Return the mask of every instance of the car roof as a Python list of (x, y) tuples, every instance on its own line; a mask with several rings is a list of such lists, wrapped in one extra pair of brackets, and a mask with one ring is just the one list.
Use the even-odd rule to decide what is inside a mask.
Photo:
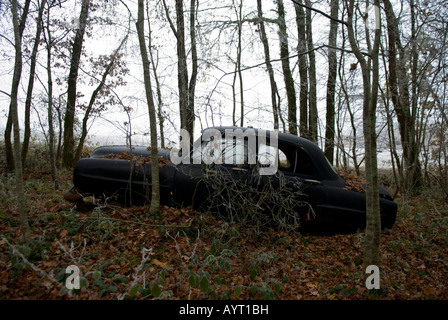
[[(335, 171), (331, 165), (326, 158), (323, 152), (316, 143), (302, 137), (297, 136), (289, 133), (278, 132), (278, 138), (279, 144), (285, 143), (295, 145), (299, 147), (307, 153), (311, 158), (313, 162), (317, 168), (319, 175), (322, 180), (338, 180), (342, 179)], [(214, 126), (216, 127), (205, 128), (202, 132), (208, 129), (214, 129), (218, 130), (224, 134), (226, 130), (232, 130), (239, 129), (244, 132), (248, 129), (254, 130), (257, 135), (259, 130), (262, 130), (267, 133), (269, 133), (273, 130), (269, 130), (258, 128), (246, 127), (224, 126)]]

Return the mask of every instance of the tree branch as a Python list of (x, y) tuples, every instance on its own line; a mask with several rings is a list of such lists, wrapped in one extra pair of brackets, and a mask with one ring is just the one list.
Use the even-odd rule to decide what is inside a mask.
[(292, 1), (294, 4), (305, 8), (316, 12), (322, 15), (331, 20), (335, 21), (344, 25), (347, 26), (347, 22), (333, 17), (330, 15), (320, 10), (314, 8), (305, 4), (302, 4), (296, 1), (297, 0), (292, 0)]

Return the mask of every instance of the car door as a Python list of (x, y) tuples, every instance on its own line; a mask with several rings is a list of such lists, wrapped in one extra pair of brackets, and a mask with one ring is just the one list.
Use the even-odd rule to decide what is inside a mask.
[[(278, 147), (268, 146), (259, 145), (259, 158), (267, 157), (272, 161), (276, 161), (277, 165), (277, 171), (274, 175), (260, 176), (260, 187), (266, 186), (266, 184), (271, 184), (280, 195), (284, 202), (284, 208), (294, 212), (303, 223), (317, 218), (316, 202), (322, 197), (320, 190), (322, 188), (317, 169), (312, 162), (310, 157), (305, 151), (295, 144), (279, 141)], [(276, 159), (271, 156), (275, 153)]]
[(239, 182), (247, 180), (249, 169), (248, 159), (247, 140), (235, 140), (229, 141), (223, 137), (220, 139), (212, 139), (202, 142), (199, 148), (194, 149), (191, 153), (191, 163), (178, 165), (176, 174), (174, 179), (173, 196), (176, 203), (181, 206), (193, 205), (194, 208), (200, 210), (222, 210), (220, 207), (225, 206), (225, 201), (220, 205), (220, 198), (224, 201), (226, 196), (231, 197), (223, 193), (241, 184)]

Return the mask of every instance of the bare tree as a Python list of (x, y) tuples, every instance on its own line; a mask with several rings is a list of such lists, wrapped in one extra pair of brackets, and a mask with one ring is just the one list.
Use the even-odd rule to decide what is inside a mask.
[(335, 19), (330, 21), (330, 27), (328, 44), (328, 74), (326, 100), (326, 119), (325, 142), (325, 154), (330, 163), (333, 164), (334, 158), (335, 121), (335, 99), (336, 87), (337, 65), (337, 56), (336, 51), (338, 22), (335, 20), (338, 19), (338, 14), (339, 4), (337, 0), (331, 0), (331, 16)]
[(158, 64), (158, 56), (159, 52), (156, 50), (157, 58), (154, 57), (154, 53), (155, 49), (152, 43), (152, 36), (151, 23), (149, 15), (149, 9), (147, 6), (147, 20), (149, 36), (148, 39), (148, 49), (150, 61), (152, 66), (153, 76), (155, 81), (157, 98), (157, 115), (159, 122), (159, 131), (161, 143), (161, 147), (165, 149), (164, 126), (164, 116), (162, 111), (163, 103), (161, 86), (157, 70)]
[(267, 36), (263, 19), (262, 2), (261, 0), (257, 0), (258, 25), (259, 27), (260, 38), (263, 45), (266, 66), (269, 76), (271, 91), (271, 101), (273, 113), (274, 123), (274, 129), (278, 129), (279, 127), (280, 102), (278, 97), (279, 95), (277, 86), (274, 75), (274, 71), (272, 65), (270, 55), (269, 44)]
[(190, 32), (192, 63), (192, 69), (190, 79), (188, 77), (187, 54), (185, 40), (185, 30), (184, 15), (183, 0), (176, 0), (175, 6), (176, 16), (176, 27), (174, 24), (170, 16), (169, 10), (165, 0), (163, 0), (163, 3), (168, 21), (171, 29), (176, 38), (178, 62), (178, 78), (179, 100), (179, 110), (181, 123), (181, 127), (187, 130), (190, 134), (191, 143), (193, 143), (193, 135), (195, 118), (194, 109), (194, 97), (195, 93), (198, 67), (195, 30), (196, 4), (196, 0), (191, 0), (190, 5)]
[(156, 109), (153, 99), (153, 95), (151, 83), (150, 68), (150, 62), (148, 56), (144, 32), (144, 4), (143, 0), (138, 0), (138, 17), (136, 25), (138, 37), (141, 56), (142, 57), (144, 81), (145, 85), (146, 99), (147, 100), (151, 134), (151, 187), (152, 189), (150, 210), (152, 214), (160, 212), (160, 194), (159, 171), (158, 155), (157, 136)]
[[(376, 117), (376, 110), (378, 94), (379, 74), (379, 48), (381, 33), (381, 27), (379, 9), (379, 0), (374, 0), (374, 5), (378, 13), (376, 16), (377, 21), (375, 30), (374, 43), (368, 53), (368, 60), (359, 47), (355, 34), (355, 29), (353, 20), (355, 16), (355, 11), (354, 0), (350, 0), (347, 4), (348, 19), (346, 24), (347, 28), (349, 41), (352, 49), (361, 67), (363, 87), (363, 129), (365, 149), (366, 192), (366, 223), (364, 253), (364, 263), (366, 266), (371, 265), (378, 265), (379, 259), (380, 232), (381, 226), (378, 184), (377, 152)], [(369, 38), (369, 29), (366, 27), (366, 38)]]
[(312, 23), (311, 4), (309, 0), (305, 0), (305, 2), (308, 7), (306, 10), (306, 37), (308, 53), (309, 68), (308, 72), (309, 82), (309, 111), (308, 122), (309, 120), (308, 129), (308, 138), (313, 142), (317, 143), (318, 135), (318, 121), (317, 98), (317, 87), (316, 70), (316, 66), (314, 46), (312, 34)]
[(75, 144), (74, 137), (74, 125), (76, 105), (77, 95), (77, 86), (78, 72), (80, 64), (83, 42), (86, 25), (89, 12), (90, 0), (82, 0), (81, 11), (79, 18), (79, 25), (76, 32), (73, 42), (70, 69), (68, 76), (67, 103), (64, 121), (64, 136), (62, 161), (64, 167), (69, 168), (73, 166), (74, 162), (74, 148)]
[[(398, 121), (403, 150), (404, 164), (407, 172), (406, 176), (405, 188), (417, 186), (421, 184), (421, 169), (418, 157), (418, 149), (416, 145), (415, 134), (415, 102), (411, 105), (411, 101), (409, 85), (409, 78), (407, 72), (407, 65), (406, 60), (408, 56), (403, 45), (402, 46), (398, 23), (399, 19), (395, 16), (392, 5), (389, 0), (384, 0), (387, 24), (389, 65), (389, 78), (388, 80), (391, 97)], [(417, 59), (414, 54), (412, 55), (413, 88), (416, 88), (415, 79)], [(413, 102), (416, 98), (416, 94), (413, 90), (412, 97)], [(414, 34), (415, 32), (415, 21), (412, 28)], [(411, 50), (416, 51), (413, 45)], [(415, 34), (411, 37), (415, 38)]]
[(34, 85), (36, 65), (37, 54), (40, 42), (40, 39), (42, 31), (42, 20), (44, 8), (46, 4), (46, 0), (43, 0), (40, 4), (38, 11), (38, 16), (36, 22), (36, 32), (33, 47), (30, 58), (30, 65), (29, 78), (26, 97), (25, 106), (24, 131), (24, 137), (22, 147), (22, 151), (21, 155), (22, 161), (22, 165), (24, 166), (28, 151), (31, 132), (30, 118), (32, 97)]
[(296, 135), (298, 134), (297, 129), (297, 107), (295, 86), (293, 77), (289, 62), (289, 49), (287, 29), (285, 18), (285, 11), (284, 7), (283, 0), (277, 0), (277, 5), (278, 21), (279, 29), (280, 51), (280, 55), (282, 66), (284, 80), (288, 103), (288, 127), (289, 133)]
[[(55, 147), (55, 136), (53, 122), (53, 91), (52, 68), (52, 49), (54, 45), (54, 40), (50, 28), (50, 19), (51, 3), (49, 3), (46, 12), (47, 19), (46, 26), (43, 33), (44, 39), (46, 44), (47, 56), (47, 84), (48, 82), (47, 90), (48, 104), (47, 108), (48, 120), (48, 136), (49, 156), (50, 170), (54, 187), (57, 188), (57, 174), (56, 170)], [(45, 1), (43, 1), (43, 5), (45, 5)]]
[[(7, 163), (7, 167), (9, 170), (13, 170), (15, 164), (13, 147), (11, 141), (11, 133), (13, 129), (13, 124), (12, 109), (11, 111), (12, 106), (10, 104), (10, 107), (4, 135), (5, 146), (5, 150)], [(18, 32), (17, 36), (19, 37), (20, 43), (22, 42), (23, 30), (24, 32), (26, 21), (28, 16), (30, 4), (31, 0), (26, 0), (26, 1), (23, 7), (22, 14), (19, 21), (17, 21), (18, 25)], [(17, 1), (15, 1), (16, 7), (17, 5)], [(18, 14), (16, 9), (15, 14)], [(14, 49), (17, 50), (17, 48)], [(15, 37), (15, 32), (14, 35)]]
[(30, 241), (30, 230), (27, 218), (26, 212), (25, 195), (23, 179), (23, 172), (21, 158), (21, 149), (20, 132), (18, 114), (18, 104), (17, 100), (18, 94), (18, 90), (20, 82), (22, 69), (22, 45), (19, 22), (17, 0), (11, 0), (11, 8), (13, 23), (14, 39), (15, 55), (14, 68), (10, 99), (11, 97), (10, 108), (10, 112), (12, 120), (14, 137), (14, 159), (15, 173), (17, 204), (20, 220), (20, 226), (22, 233), (23, 241), (27, 243)]
[(308, 135), (308, 64), (307, 57), (305, 53), (307, 51), (306, 34), (306, 17), (305, 12), (303, 8), (303, 0), (299, 0), (293, 4), (295, 4), (296, 20), (298, 36), (298, 43), (297, 47), (298, 57), (298, 63), (299, 71), (300, 85), (299, 102), (300, 100), (299, 108), (300, 118), (299, 120), (300, 126), (299, 125), (300, 135), (306, 138)]

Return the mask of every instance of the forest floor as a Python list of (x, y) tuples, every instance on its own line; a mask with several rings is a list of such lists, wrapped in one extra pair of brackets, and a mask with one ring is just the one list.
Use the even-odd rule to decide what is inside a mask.
[[(60, 187), (54, 191), (48, 173), (26, 171), (25, 180), (27, 213), (33, 241), (27, 246), (22, 245), (13, 187), (14, 183), (13, 175), (4, 171), (0, 173), (0, 299), (154, 299), (234, 299), (321, 300), (358, 299), (403, 300), (448, 299), (448, 204), (436, 198), (434, 192), (406, 199), (399, 196), (396, 200), (399, 206), (397, 221), (393, 228), (382, 232), (380, 248), (380, 290), (366, 289), (363, 265), (363, 232), (333, 235), (308, 235), (295, 232), (281, 232), (271, 229), (258, 232), (243, 226), (229, 224), (210, 215), (196, 212), (190, 208), (178, 209), (163, 207), (160, 216), (151, 216), (147, 207), (124, 208), (103, 203), (84, 210), (78, 210), (61, 196), (71, 185), (71, 172), (60, 172)], [(70, 264), (80, 269), (81, 289), (68, 290), (65, 284), (71, 272), (65, 273)]]

